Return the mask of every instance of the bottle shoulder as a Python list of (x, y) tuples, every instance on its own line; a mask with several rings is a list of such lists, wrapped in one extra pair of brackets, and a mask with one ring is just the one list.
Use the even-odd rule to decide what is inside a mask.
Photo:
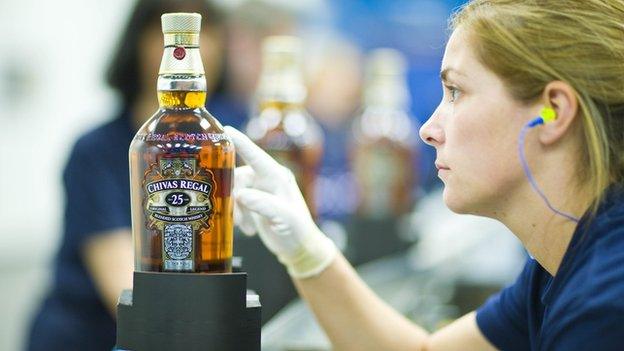
[(233, 145), (231, 140), (218, 120), (203, 107), (194, 109), (160, 109), (142, 125), (135, 136), (131, 146), (136, 144), (151, 143), (167, 145), (167, 143), (200, 144), (205, 145), (210, 144), (228, 149)]
[(252, 140), (259, 142), (263, 139), (268, 138), (281, 138), (282, 136), (297, 145), (302, 146), (310, 146), (323, 143), (323, 134), (322, 129), (318, 123), (308, 111), (301, 106), (264, 106), (252, 116), (246, 126), (246, 132)]
[(216, 117), (203, 108), (187, 109), (165, 108), (158, 109), (143, 125), (138, 131), (149, 132), (159, 130), (174, 130), (183, 126), (188, 128), (199, 129), (214, 132), (224, 133), (223, 127)]
[(370, 107), (365, 109), (352, 120), (351, 131), (352, 137), (356, 143), (393, 143), (407, 147), (412, 147), (416, 140), (417, 136), (417, 130), (414, 122), (407, 112), (399, 109), (371, 108)]

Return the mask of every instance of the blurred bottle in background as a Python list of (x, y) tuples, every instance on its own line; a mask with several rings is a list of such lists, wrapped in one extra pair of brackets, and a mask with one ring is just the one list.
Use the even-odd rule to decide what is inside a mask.
[(229, 8), (227, 17), (223, 54), (225, 58), (223, 67), (224, 71), (222, 90), (217, 94), (213, 95), (207, 107), (210, 112), (216, 116), (227, 116), (227, 120), (221, 121), (238, 129), (243, 130), (249, 119), (251, 105), (256, 88), (261, 69), (261, 48), (263, 39), (271, 35), (288, 35), (294, 33), (298, 20), (294, 13), (289, 9), (278, 4), (274, 4), (261, 0), (246, 0), (240, 2), (230, 1), (224, 2)]
[(302, 69), (302, 43), (298, 38), (291, 36), (272, 36), (266, 38), (263, 43), (262, 54), (262, 69), (257, 88), (255, 109), (247, 126), (246, 131), (250, 138), (274, 157), (277, 161), (291, 170), (295, 176), (313, 216), (315, 216), (314, 186), (318, 169), (319, 162), (323, 152), (323, 137), (321, 129), (316, 122), (306, 110), (304, 105), (307, 91), (304, 81)]
[(376, 49), (370, 53), (367, 61), (361, 114), (354, 119), (352, 127), (352, 140), (349, 153), (357, 190), (357, 209), (350, 232), (350, 242), (354, 252), (352, 263), (357, 265), (407, 248), (408, 244), (403, 238), (403, 226), (404, 218), (413, 208), (417, 186), (416, 168), (417, 156), (415, 142), (417, 138), (415, 125), (409, 114), (410, 97), (406, 79), (406, 60), (400, 52), (392, 49)]
[[(224, 49), (225, 60), (224, 81), (225, 94), (214, 98), (213, 101), (218, 100), (222, 106), (209, 105), (210, 111), (217, 116), (221, 116), (220, 107), (236, 106), (235, 111), (228, 109), (228, 116), (235, 116), (229, 121), (223, 121), (241, 130), (245, 129), (257, 103), (255, 96), (262, 67), (262, 43), (266, 37), (274, 35), (290, 35), (298, 29), (300, 24), (296, 11), (282, 3), (274, 3), (262, 0), (247, 0), (243, 1), (226, 1), (230, 8), (227, 20), (227, 38)], [(243, 258), (243, 268), (248, 274), (248, 287), (261, 295), (262, 307), (262, 323), (266, 323), (283, 307), (297, 296), (295, 289), (289, 276), (282, 266), (268, 250), (257, 236), (247, 237), (235, 228), (234, 243), (235, 250), (234, 254)]]
[[(407, 78), (412, 100), (410, 108), (412, 119), (419, 124), (424, 123), (436, 108), (442, 97), (442, 91), (439, 80), (439, 70), (447, 35), (448, 18), (453, 10), (465, 2), (464, 0), (397, 0), (393, 1), (375, 0), (343, 0), (329, 3), (333, 11), (335, 24), (339, 31), (350, 38), (366, 53), (381, 47), (389, 47), (399, 50), (406, 58), (408, 62)], [(417, 140), (419, 157), (417, 166), (419, 186), (425, 193), (442, 185), (434, 165), (435, 149)]]
[(354, 43), (336, 33), (328, 33), (323, 40), (317, 44), (312, 41), (306, 43), (306, 47), (312, 48), (306, 56), (306, 69), (308, 80), (308, 89), (307, 107), (322, 128), (324, 137), (324, 150), (321, 160), (316, 185), (315, 199), (317, 208), (318, 224), (325, 234), (332, 239), (349, 259), (351, 252), (348, 242), (348, 226), (355, 211), (357, 194), (348, 156), (348, 147), (351, 136), (351, 123), (361, 106), (363, 55)]
[[(223, 54), (225, 58), (224, 65), (224, 81), (222, 94), (214, 94), (207, 108), (212, 114), (220, 118), (221, 122), (235, 127), (240, 130), (244, 130), (256, 103), (254, 96), (262, 68), (262, 43), (265, 38), (272, 35), (290, 35), (299, 27), (299, 20), (294, 10), (284, 4), (273, 3), (262, 0), (222, 1), (228, 8)], [(249, 289), (253, 289), (261, 296), (262, 308), (262, 323), (265, 323), (283, 307), (297, 296), (295, 289), (289, 276), (282, 266), (268, 250), (257, 236), (248, 237), (235, 228), (234, 237), (234, 255), (243, 258), (242, 267), (248, 274), (247, 282)]]
[(415, 127), (409, 115), (410, 98), (405, 76), (406, 63), (401, 53), (391, 49), (377, 49), (371, 53), (367, 63), (362, 114), (353, 123), (352, 164), (358, 187), (358, 215), (367, 218), (380, 219), (404, 215), (412, 209), (414, 202), (414, 189), (416, 182), (416, 176), (413, 171), (416, 158), (414, 143), (416, 136)]

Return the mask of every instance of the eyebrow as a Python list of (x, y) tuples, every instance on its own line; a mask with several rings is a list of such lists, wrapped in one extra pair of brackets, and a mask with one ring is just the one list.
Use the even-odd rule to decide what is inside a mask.
[(448, 79), (449, 73), (453, 73), (453, 74), (461, 76), (465, 76), (464, 74), (460, 72), (455, 69), (451, 68), (444, 68), (440, 73), (440, 79), (444, 82), (448, 81)]

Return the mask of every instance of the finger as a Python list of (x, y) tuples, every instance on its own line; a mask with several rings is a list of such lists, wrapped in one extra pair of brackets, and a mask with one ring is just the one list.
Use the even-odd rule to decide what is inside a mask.
[(234, 173), (234, 187), (237, 189), (250, 187), (253, 185), (253, 181), (255, 176), (255, 173), (249, 164), (244, 166), (236, 167)]
[(281, 206), (278, 199), (273, 195), (263, 191), (251, 188), (238, 189), (236, 199), (245, 208), (258, 214), (272, 222), (281, 222), (279, 219)]
[(250, 212), (239, 205), (237, 201), (234, 201), (234, 222), (236, 226), (238, 226), (243, 233), (248, 236), (252, 236), (256, 234), (257, 230)]
[(292, 239), (292, 227), (286, 217), (287, 211), (282, 204), (279, 198), (275, 195), (251, 188), (240, 189), (237, 199), (250, 211), (258, 230), (258, 234), (263, 243), (275, 254), (279, 256), (281, 252), (292, 252), (301, 245), (299, 241)]
[(250, 211), (245, 209), (241, 207), (240, 209), (241, 217), (240, 228), (246, 235), (251, 236), (255, 235), (257, 231), (256, 225), (252, 215)]
[(270, 175), (279, 165), (274, 159), (258, 146), (254, 143), (244, 134), (231, 126), (226, 126), (224, 129), (228, 135), (232, 138), (238, 155), (260, 175)]
[[(234, 215), (235, 223), (241, 230), (245, 234), (249, 236), (255, 235), (257, 230), (253, 218), (247, 209), (241, 208), (237, 201), (234, 201)], [(253, 184), (255, 173), (249, 165), (238, 167), (235, 170), (235, 177), (233, 195), (236, 198), (239, 189), (244, 188), (251, 187)]]
[(272, 253), (277, 254), (282, 251), (282, 246), (279, 239), (275, 237), (272, 233), (271, 225), (269, 221), (264, 217), (257, 213), (251, 213), (254, 218), (254, 220), (258, 226), (258, 235), (264, 244)]

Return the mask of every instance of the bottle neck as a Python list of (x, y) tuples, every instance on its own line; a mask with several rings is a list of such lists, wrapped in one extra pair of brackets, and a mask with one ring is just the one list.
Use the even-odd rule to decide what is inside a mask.
[(206, 100), (206, 80), (204, 75), (195, 76), (183, 75), (165, 75), (161, 74), (158, 78), (157, 88), (159, 104), (160, 108), (188, 108), (192, 109), (205, 106)]
[(307, 90), (304, 83), (303, 76), (298, 66), (292, 66), (290, 67), (281, 67), (277, 68), (271, 67), (265, 67), (260, 76), (258, 88), (256, 94), (259, 105), (272, 104), (303, 105), (307, 94)]
[(179, 38), (172, 34), (165, 34), (165, 46), (159, 72), (157, 87), (160, 108), (196, 108), (205, 106), (207, 85), (200, 53), (199, 47), (193, 44), (189, 45), (174, 45)]
[(381, 108), (389, 110), (402, 111), (406, 111), (409, 109), (410, 101), (409, 90), (403, 76), (380, 76), (382, 77), (377, 77), (367, 84), (364, 95), (364, 102), (365, 108)]

